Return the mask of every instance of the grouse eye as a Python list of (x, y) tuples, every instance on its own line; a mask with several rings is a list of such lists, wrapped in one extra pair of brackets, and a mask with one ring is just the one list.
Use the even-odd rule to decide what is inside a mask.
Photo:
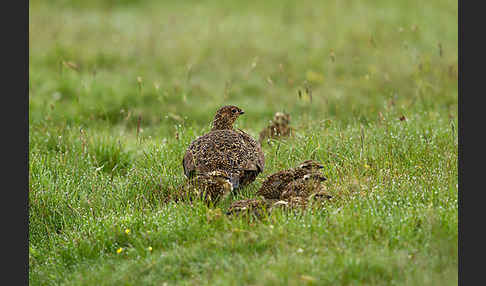
[(232, 113), (236, 113), (238, 111), (236, 109), (232, 109)]

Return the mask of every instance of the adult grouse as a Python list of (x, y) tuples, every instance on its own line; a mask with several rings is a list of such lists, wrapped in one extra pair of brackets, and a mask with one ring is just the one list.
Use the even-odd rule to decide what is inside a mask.
[(227, 173), (233, 186), (234, 190), (247, 185), (255, 180), (258, 175), (264, 170), (264, 155), (260, 145), (255, 139), (240, 129), (236, 130), (233, 128), (233, 124), (238, 117), (245, 112), (236, 106), (223, 106), (217, 112), (212, 123), (212, 128), (210, 132), (195, 139), (189, 146), (183, 158), (183, 162), (184, 174), (189, 178), (199, 173), (204, 173), (221, 170)]

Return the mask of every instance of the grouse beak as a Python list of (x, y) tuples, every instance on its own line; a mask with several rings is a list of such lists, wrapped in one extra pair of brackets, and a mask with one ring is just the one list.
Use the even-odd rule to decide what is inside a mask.
[(245, 113), (242, 109), (239, 113), (241, 115), (243, 115)]

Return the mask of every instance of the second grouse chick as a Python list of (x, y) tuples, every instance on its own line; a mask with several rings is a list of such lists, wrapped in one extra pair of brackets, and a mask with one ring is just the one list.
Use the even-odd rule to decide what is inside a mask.
[(256, 217), (261, 217), (264, 211), (268, 207), (268, 203), (263, 199), (242, 199), (244, 200), (239, 200), (232, 203), (228, 209), (226, 213), (228, 215), (245, 215), (252, 214), (258, 216)]
[(217, 111), (212, 124), (212, 128), (210, 132), (199, 137), (190, 144), (183, 158), (183, 162), (184, 173), (189, 179), (198, 173), (203, 173), (217, 170), (221, 170), (227, 172), (234, 189), (247, 185), (254, 181), (258, 175), (264, 170), (264, 155), (260, 144), (248, 134), (239, 129), (237, 130), (233, 129), (233, 124), (238, 117), (245, 113), (241, 109), (235, 106), (224, 106)]
[(304, 177), (304, 175), (318, 172), (318, 170), (323, 168), (323, 165), (313, 160), (306, 160), (299, 164), (297, 167), (280, 171), (268, 176), (262, 184), (260, 188), (257, 192), (257, 195), (261, 195), (266, 199), (280, 199), (282, 193), (287, 185), (291, 182)]
[(287, 137), (291, 135), (292, 128), (289, 126), (290, 120), (290, 115), (282, 112), (277, 112), (274, 116), (273, 121), (264, 129), (260, 132), (259, 137), (259, 142), (262, 143), (266, 138), (270, 138)]
[(211, 171), (213, 172), (199, 174), (192, 178), (187, 180), (181, 187), (176, 197), (176, 201), (180, 200), (184, 200), (191, 201), (197, 198), (199, 198), (207, 202), (217, 203), (220, 199), (225, 197), (230, 194), (233, 189), (233, 187), (226, 173), (221, 171)]
[(308, 202), (309, 201), (301, 197), (291, 197), (287, 200), (279, 200), (273, 204), (271, 210), (278, 208), (283, 209), (289, 210), (290, 209), (298, 209), (296, 208), (305, 209), (307, 206)]
[(283, 190), (281, 195), (281, 199), (288, 200), (293, 197), (300, 197), (304, 199), (308, 199), (312, 194), (317, 193), (321, 191), (321, 183), (327, 179), (325, 177), (318, 173), (305, 174), (303, 178), (299, 178), (289, 183)]

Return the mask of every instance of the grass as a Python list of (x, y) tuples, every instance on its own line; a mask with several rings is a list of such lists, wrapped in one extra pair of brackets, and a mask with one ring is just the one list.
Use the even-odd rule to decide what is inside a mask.
[[(29, 281), (31, 285), (274, 285), (455, 285), (458, 281), (458, 182), (457, 139), (458, 59), (457, 2), (451, 1), (265, 1), (200, 2), (130, 1), (56, 1), (29, 2)], [(324, 163), (325, 184), (335, 198), (319, 210), (287, 213), (279, 210), (259, 221), (227, 218), (224, 214), (230, 200), (209, 208), (203, 204), (164, 204), (164, 198), (184, 180), (181, 161), (189, 142), (208, 131), (215, 110), (224, 104), (234, 104), (246, 111), (236, 125), (256, 137), (277, 110), (291, 113), (291, 124), (297, 131), (293, 138), (263, 144), (266, 161), (265, 171), (232, 200), (253, 196), (266, 175), (309, 158)]]

